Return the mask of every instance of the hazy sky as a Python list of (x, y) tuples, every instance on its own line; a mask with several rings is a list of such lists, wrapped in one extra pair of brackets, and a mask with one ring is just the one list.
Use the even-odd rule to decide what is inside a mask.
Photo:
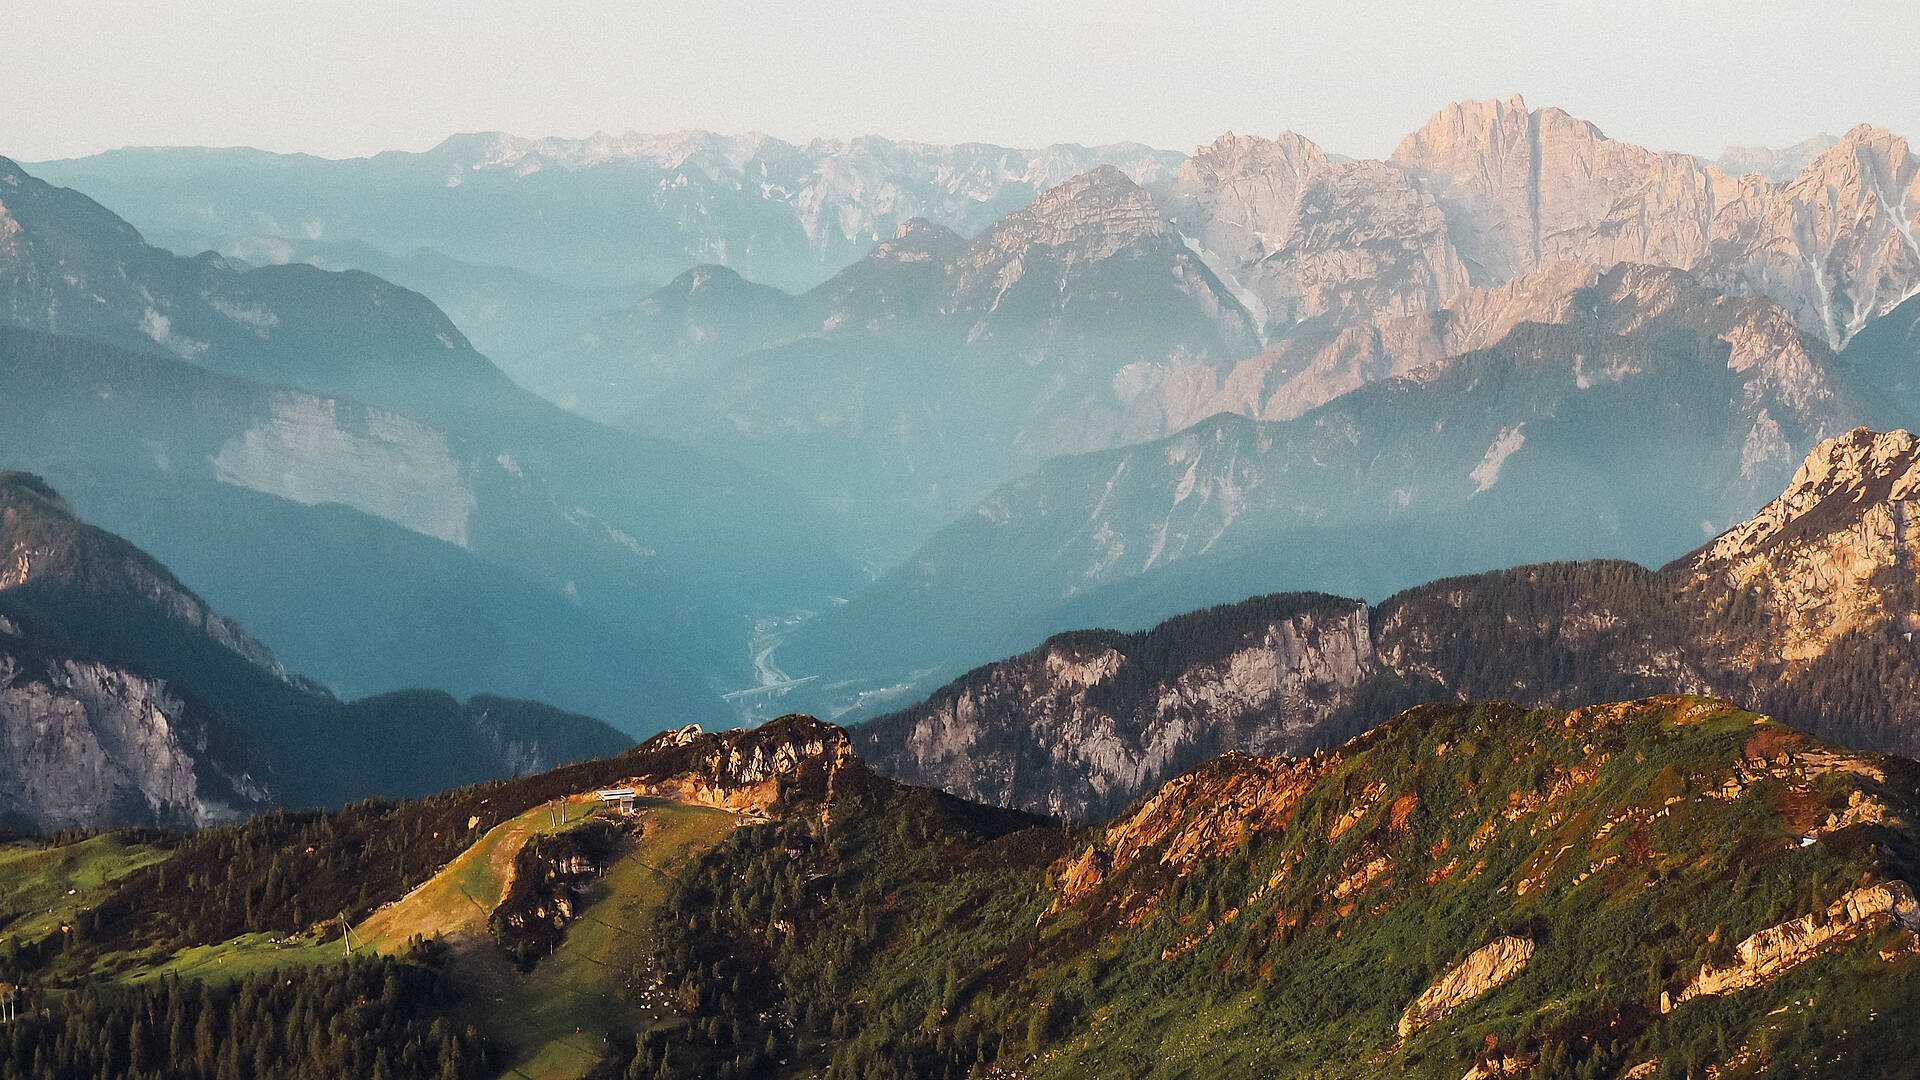
[(1555, 104), (1619, 137), (1665, 149), (1715, 153), (1726, 144), (1780, 145), (1866, 120), (1920, 139), (1920, 8), (1913, 0), (1520, 2), (1465, 0), (1199, 2), (790, 0), (786, 3), (449, 0), (13, 0), (3, 23), (9, 77), (0, 111), (0, 155), (36, 160), (146, 144), (246, 145), (343, 157), (387, 148), (424, 149), (452, 132), (500, 129), (530, 135), (707, 128), (727, 132), (761, 130), (789, 139), (874, 133), (933, 141), (979, 140), (1024, 145), (1133, 139), (1184, 151), (1227, 130), (1266, 135), (1293, 128), (1342, 153), (1379, 156), (1447, 100), (1523, 93), (1531, 105)]

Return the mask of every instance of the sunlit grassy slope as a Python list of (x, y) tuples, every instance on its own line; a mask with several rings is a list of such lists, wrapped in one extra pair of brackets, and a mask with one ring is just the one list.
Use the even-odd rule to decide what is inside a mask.
[(0, 845), (0, 940), (25, 945), (40, 940), (74, 918), (81, 909), (99, 900), (96, 890), (140, 868), (163, 860), (167, 854), (158, 847), (137, 841), (124, 834), (107, 834), (54, 848), (27, 841)]
[(584, 908), (552, 956), (539, 962), (529, 974), (509, 980), (498, 995), (480, 1006), (479, 1025), (511, 1047), (508, 1076), (552, 1080), (581, 1077), (606, 1054), (609, 1033), (643, 1030), (671, 1016), (655, 986), (653, 925), (655, 912), (666, 899), (668, 884), (694, 856), (720, 842), (735, 827), (732, 815), (709, 809), (654, 802), (644, 809), (645, 838), (616, 861), (586, 895)]

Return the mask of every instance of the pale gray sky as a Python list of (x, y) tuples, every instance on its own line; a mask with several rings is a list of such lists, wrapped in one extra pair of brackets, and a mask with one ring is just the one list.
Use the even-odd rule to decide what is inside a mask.
[(0, 155), (35, 161), (128, 145), (238, 145), (339, 156), (428, 147), (451, 132), (499, 129), (530, 135), (706, 128), (726, 132), (761, 130), (792, 140), (871, 133), (941, 142), (975, 140), (1021, 145), (1134, 139), (1182, 151), (1228, 130), (1264, 134), (1294, 129), (1341, 153), (1380, 156), (1447, 100), (1523, 93), (1531, 105), (1559, 105), (1617, 137), (1661, 148), (1713, 153), (1726, 144), (1781, 145), (1867, 120), (1920, 140), (1920, 5), (1908, 0), (1617, 0), (1560, 4), (1549, 0), (1253, 0), (1216, 3), (1076, 0), (790, 0), (783, 2), (647, 0), (14, 0), (2, 21), (8, 73), (0, 114)]

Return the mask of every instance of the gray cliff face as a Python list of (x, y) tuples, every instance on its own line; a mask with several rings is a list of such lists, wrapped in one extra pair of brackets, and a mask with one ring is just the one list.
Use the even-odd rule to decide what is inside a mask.
[(0, 821), (37, 830), (104, 823), (199, 827), (241, 817), (263, 806), (270, 796), (257, 779), (245, 774), (227, 775), (208, 762), (206, 724), (161, 680), (149, 679), (103, 664), (70, 659), (41, 665), (5, 635), (0, 635)]
[(1232, 647), (1185, 663), (1152, 655), (1164, 645), (1149, 634), (1069, 636), (965, 677), (915, 709), (870, 723), (855, 731), (855, 750), (883, 772), (910, 783), (942, 788), (963, 797), (1074, 819), (1109, 816), (1158, 782), (1229, 748), (1264, 754), (1304, 752), (1326, 743), (1325, 727), (1343, 711), (1376, 668), (1364, 604), (1316, 598), (1301, 609), (1247, 627)]

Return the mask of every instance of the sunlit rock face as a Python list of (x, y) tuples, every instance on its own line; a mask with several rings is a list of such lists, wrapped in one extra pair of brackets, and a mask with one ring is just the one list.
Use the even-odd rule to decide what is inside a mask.
[(1389, 160), (1433, 193), (1445, 211), (1476, 283), (1502, 282), (1544, 265), (1572, 259), (1604, 266), (1627, 261), (1690, 267), (1702, 256), (1718, 187), (1729, 187), (1726, 176), (1703, 168), (1689, 155), (1656, 152), (1606, 138), (1596, 127), (1553, 108), (1530, 111), (1517, 95), (1508, 101), (1469, 101), (1449, 105), (1401, 143)]
[(1795, 179), (1776, 185), (1752, 174), (1741, 179), (1736, 190), (1723, 199), (1711, 226), (1710, 249), (1702, 269), (1710, 280), (1774, 298), (1793, 315), (1797, 323), (1838, 349), (1869, 322), (1920, 291), (1920, 165), (1903, 137), (1861, 124), (1810, 163)]
[(1273, 139), (1229, 134), (1198, 150), (1171, 180), (1153, 186), (1164, 214), (1261, 322), (1280, 328), (1317, 317), (1347, 322), (1379, 316), (1403, 315), (1435, 308), (1468, 283), (1468, 274), (1448, 235), (1448, 221), (1433, 197), (1418, 190), (1403, 173), (1376, 161), (1335, 162), (1310, 140), (1290, 132)]
[(1920, 439), (1905, 431), (1881, 433), (1858, 429), (1820, 444), (1808, 457), (1785, 492), (1749, 519), (1714, 540), (1684, 563), (1694, 589), (1709, 595), (1755, 593), (1777, 630), (1751, 659), (1761, 662), (1810, 662), (1825, 653), (1837, 639), (1890, 619), (1907, 629), (1916, 626), (1916, 613), (1900, 604), (1904, 588), (1910, 587), (1920, 543), (1910, 525), (1920, 496)]
[(1804, 329), (1837, 350), (1868, 322), (1920, 290), (1920, 244), (1913, 225), (1920, 212), (1920, 166), (1902, 137), (1863, 124), (1814, 156), (1800, 147), (1804, 166), (1791, 176), (1753, 171), (1739, 177), (1681, 154), (1655, 152), (1606, 138), (1597, 128), (1553, 108), (1529, 111), (1518, 96), (1506, 102), (1474, 101), (1451, 104), (1403, 142), (1389, 160), (1438, 201), (1476, 284), (1503, 282), (1556, 261), (1575, 260), (1603, 267), (1626, 260), (1689, 269), (1720, 288), (1772, 298)]

